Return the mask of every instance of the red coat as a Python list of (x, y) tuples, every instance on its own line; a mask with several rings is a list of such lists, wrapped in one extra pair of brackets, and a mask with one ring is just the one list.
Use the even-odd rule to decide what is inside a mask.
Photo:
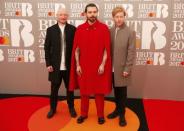
[[(74, 89), (79, 88), (80, 88), (80, 92), (82, 95), (99, 94), (107, 94), (111, 92), (112, 82), (111, 84), (112, 70), (111, 64), (110, 43), (110, 33), (107, 26), (105, 24), (101, 23), (97, 20), (93, 25), (89, 25), (88, 22), (85, 23), (79, 26), (75, 34), (74, 43), (72, 54), (72, 58), (71, 65), (70, 75), (69, 90), (73, 91)], [(76, 68), (75, 53), (76, 47), (80, 47), (80, 53), (79, 62), (82, 70), (82, 74), (83, 75), (79, 76), (76, 74)], [(100, 75), (98, 73), (98, 69), (100, 65), (102, 62), (104, 51), (105, 47), (107, 51), (107, 60), (105, 66), (104, 74)]]

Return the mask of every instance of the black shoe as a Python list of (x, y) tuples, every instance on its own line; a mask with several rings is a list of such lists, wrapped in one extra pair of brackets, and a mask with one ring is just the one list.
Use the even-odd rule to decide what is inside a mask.
[(100, 117), (99, 119), (98, 117), (98, 124), (104, 124), (105, 122), (105, 121), (104, 117)]
[(48, 113), (47, 116), (47, 118), (52, 118), (56, 112), (56, 111), (51, 109)]
[(119, 114), (117, 110), (115, 110), (106, 117), (109, 119), (113, 119), (117, 117), (118, 115), (119, 117)]
[(77, 114), (74, 107), (70, 108), (69, 107), (69, 112), (71, 116), (71, 117), (75, 118), (77, 115)]
[(127, 124), (126, 120), (124, 116), (120, 116), (119, 119), (119, 125), (122, 126), (126, 126)]
[(83, 117), (85, 116), (81, 116), (77, 119), (77, 123), (79, 123), (79, 124), (84, 122), (85, 119), (87, 119), (87, 116)]

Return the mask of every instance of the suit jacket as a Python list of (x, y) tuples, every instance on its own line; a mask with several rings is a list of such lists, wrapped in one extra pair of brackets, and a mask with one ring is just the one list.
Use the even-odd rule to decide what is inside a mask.
[[(56, 83), (60, 82), (59, 75), (60, 71), (61, 57), (61, 37), (61, 32), (58, 23), (52, 26), (47, 29), (45, 42), (44, 46), (45, 54), (46, 66), (53, 66), (54, 71), (50, 73), (49, 74), (49, 81), (55, 82)], [(71, 60), (71, 56), (73, 44), (74, 36), (76, 28), (74, 26), (67, 23), (64, 30), (65, 36), (66, 49), (65, 56), (65, 60), (66, 70), (69, 77), (70, 66)]]
[(125, 71), (129, 73), (131, 73), (131, 70), (134, 62), (135, 52), (135, 39), (136, 41), (135, 31), (131, 30), (126, 24), (123, 24), (117, 32), (116, 39), (115, 38), (115, 27), (113, 27), (110, 29), (111, 35), (111, 40), (112, 58), (112, 62), (114, 69), (114, 83), (115, 87), (129, 86), (131, 80), (130, 79), (131, 75), (130, 75), (126, 78), (122, 77), (122, 73)]

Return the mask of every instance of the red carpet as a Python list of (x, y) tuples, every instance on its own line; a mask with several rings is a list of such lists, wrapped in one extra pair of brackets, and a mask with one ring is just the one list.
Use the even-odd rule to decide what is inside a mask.
[(38, 109), (46, 105), (48, 105), (49, 101), (48, 101), (49, 99), (48, 98), (36, 97), (14, 97), (16, 98), (12, 98), (4, 99), (0, 100), (0, 131), (28, 131), (28, 129), (27, 124), (29, 119), (33, 112)]
[[(15, 98), (10, 98), (0, 99), (0, 124), (0, 131), (28, 131), (28, 121), (32, 115), (33, 114), (38, 110), (44, 107), (49, 105), (49, 100), (48, 98), (40, 97), (13, 97)], [(184, 131), (184, 102), (175, 101), (157, 100), (143, 100), (146, 117), (149, 129), (149, 131)], [(122, 128), (122, 131), (124, 131), (125, 128)]]
[(184, 131), (184, 102), (179, 101), (175, 101), (157, 100), (143, 100), (144, 104), (144, 107), (146, 115), (148, 126), (150, 131)]

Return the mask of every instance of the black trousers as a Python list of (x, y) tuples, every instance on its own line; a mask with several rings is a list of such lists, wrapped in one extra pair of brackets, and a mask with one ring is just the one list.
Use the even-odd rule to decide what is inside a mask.
[(50, 106), (52, 110), (56, 111), (58, 98), (58, 91), (62, 82), (63, 79), (64, 83), (64, 84), (66, 88), (66, 93), (67, 103), (69, 108), (73, 108), (74, 106), (74, 92), (70, 91), (69, 90), (69, 86), (68, 88), (69, 84), (69, 73), (66, 71), (60, 71), (60, 77), (59, 75), (60, 81), (61, 82), (57, 83), (51, 82), (51, 89), (50, 102)]
[(124, 116), (125, 114), (125, 109), (126, 105), (124, 104), (126, 104), (127, 96), (127, 86), (117, 87), (115, 86), (114, 81), (114, 73), (112, 79), (113, 77), (113, 83), (114, 93), (115, 99), (116, 109), (114, 110), (118, 111), (118, 112), (120, 116)]

